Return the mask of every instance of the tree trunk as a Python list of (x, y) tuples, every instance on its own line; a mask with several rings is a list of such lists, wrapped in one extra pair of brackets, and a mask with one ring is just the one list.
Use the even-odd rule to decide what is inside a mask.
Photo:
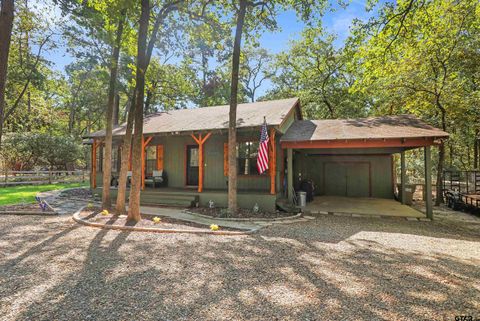
[(116, 211), (118, 215), (126, 213), (125, 202), (126, 193), (127, 177), (127, 173), (129, 169), (130, 152), (131, 150), (132, 136), (133, 124), (135, 112), (135, 105), (134, 103), (136, 95), (134, 90), (132, 97), (132, 102), (130, 105), (130, 109), (128, 112), (126, 130), (121, 150), (121, 155), (120, 157), (121, 161), (117, 194), (116, 205)]
[(236, 147), (237, 143), (236, 134), (236, 122), (237, 106), (238, 92), (239, 70), (241, 47), (241, 41), (245, 15), (246, 14), (247, 0), (240, 0), (240, 5), (237, 17), (237, 21), (234, 44), (232, 60), (231, 91), (229, 117), (228, 142), (228, 157), (229, 161), (228, 176), (228, 211), (234, 214), (237, 210), (237, 164)]
[(1, 0), (0, 17), (0, 145), (1, 147), (3, 129), (5, 106), (5, 91), (7, 75), (8, 65), (8, 61), (11, 38), (13, 25), (14, 13), (14, 0)]
[(473, 167), (474, 169), (478, 169), (479, 161), (479, 152), (480, 146), (478, 137), (479, 133), (477, 129), (475, 132), (474, 145), (474, 154)]
[(116, 37), (111, 59), (110, 74), (108, 97), (108, 102), (106, 114), (106, 126), (105, 143), (103, 163), (103, 180), (102, 203), (102, 208), (106, 209), (110, 209), (111, 205), (110, 188), (111, 183), (112, 151), (112, 144), (113, 114), (115, 106), (115, 88), (117, 79), (118, 67), (118, 63), (124, 24), (126, 14), (126, 10), (123, 9), (119, 18), (117, 29)]
[[(442, 190), (443, 186), (442, 182), (443, 178), (443, 174), (445, 158), (445, 144), (443, 140), (439, 146), (438, 162), (437, 169), (436, 193), (435, 205), (438, 206), (443, 202), (443, 192)], [(445, 111), (437, 100), (437, 104), (441, 112), (442, 130), (446, 132), (446, 118)]]
[(143, 147), (143, 110), (145, 83), (145, 75), (147, 64), (146, 48), (147, 46), (147, 35), (149, 22), (150, 10), (149, 0), (141, 0), (141, 13), (139, 25), (137, 52), (136, 85), (136, 97), (135, 106), (134, 133), (132, 143), (132, 181), (129, 199), (129, 208), (127, 220), (139, 222), (141, 218), (140, 211), (140, 199), (142, 160), (141, 156)]
[(120, 101), (120, 95), (117, 93), (115, 96), (114, 110), (113, 113), (113, 126), (115, 126), (119, 125), (119, 111), (120, 105), (119, 107)]

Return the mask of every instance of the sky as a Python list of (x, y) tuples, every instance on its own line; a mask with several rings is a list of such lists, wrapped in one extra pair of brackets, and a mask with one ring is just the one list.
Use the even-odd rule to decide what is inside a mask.
[[(336, 1), (332, 0), (331, 9), (327, 10), (322, 19), (322, 23), (325, 30), (336, 35), (335, 46), (342, 47), (349, 34), (349, 29), (355, 17), (364, 21), (374, 15), (376, 11), (367, 12), (365, 8), (365, 0), (350, 0), (349, 5), (345, 8), (338, 5)], [(304, 27), (303, 23), (297, 19), (295, 12), (291, 11), (287, 11), (279, 14), (277, 20), (280, 30), (275, 32), (264, 32), (260, 39), (260, 44), (270, 52), (274, 54), (288, 49), (290, 41), (298, 39)], [(53, 63), (53, 68), (63, 74), (65, 66), (72, 62), (73, 58), (65, 51), (61, 43), (63, 39), (56, 37), (59, 45), (57, 49), (49, 51), (45, 57), (47, 59)], [(262, 96), (270, 88), (271, 83), (267, 81), (263, 85), (258, 91), (258, 96)], [(52, 14), (60, 16), (60, 11), (57, 7)]]

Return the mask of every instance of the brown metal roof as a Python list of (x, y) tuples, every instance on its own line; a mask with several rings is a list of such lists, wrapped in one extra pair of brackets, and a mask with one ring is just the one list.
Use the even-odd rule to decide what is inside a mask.
[[(144, 134), (188, 132), (199, 131), (228, 129), (229, 116), (229, 105), (177, 110), (163, 112), (149, 116), (144, 119), (144, 126), (143, 130)], [(280, 125), (287, 115), (298, 103), (298, 98), (289, 98), (280, 100), (264, 101), (260, 102), (239, 104), (237, 111), (237, 128), (241, 128), (261, 126), (265, 115), (268, 125), (272, 126), (276, 126)], [(113, 130), (113, 136), (124, 136), (126, 124), (122, 124)], [(87, 136), (88, 137), (102, 137), (106, 134), (103, 129)]]
[(353, 119), (317, 120), (305, 120), (295, 121), (281, 138), (282, 142), (314, 141), (337, 140), (364, 139), (425, 138), (447, 138), (449, 135), (445, 132), (429, 125), (412, 115), (398, 115), (396, 116), (389, 116)]

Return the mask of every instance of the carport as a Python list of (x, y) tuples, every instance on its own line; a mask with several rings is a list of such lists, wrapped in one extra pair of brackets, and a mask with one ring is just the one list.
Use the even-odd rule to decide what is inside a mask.
[(427, 218), (432, 218), (432, 213), (431, 146), (436, 145), (440, 139), (449, 138), (447, 133), (431, 126), (411, 115), (392, 116), (352, 119), (320, 120), (296, 120), (281, 139), (281, 148), (286, 149), (287, 159), (287, 194), (290, 202), (293, 202), (294, 190), (298, 188), (298, 182), (305, 180), (312, 180), (316, 185), (315, 196), (334, 197), (347, 200), (353, 204), (361, 199), (374, 199), (395, 200), (395, 173), (393, 155), (400, 154), (401, 164), (401, 178), (400, 198), (404, 203), (405, 197), (405, 184), (406, 180), (405, 151), (418, 148), (424, 148), (426, 211)]

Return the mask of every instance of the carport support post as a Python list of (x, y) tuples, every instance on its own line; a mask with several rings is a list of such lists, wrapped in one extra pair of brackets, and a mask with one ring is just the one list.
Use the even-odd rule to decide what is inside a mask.
[(406, 182), (406, 175), (405, 156), (405, 151), (403, 151), (400, 153), (401, 157), (401, 192), (400, 190), (401, 196), (401, 200), (402, 204), (406, 204), (405, 186)]
[(290, 147), (287, 150), (287, 183), (288, 199), (292, 204), (293, 202), (293, 192), (294, 194), (293, 187), (293, 151)]
[(430, 146), (425, 146), (424, 149), (425, 174), (425, 196), (426, 212), (427, 218), (432, 219), (433, 219), (432, 196), (432, 192), (431, 169), (431, 151)]

